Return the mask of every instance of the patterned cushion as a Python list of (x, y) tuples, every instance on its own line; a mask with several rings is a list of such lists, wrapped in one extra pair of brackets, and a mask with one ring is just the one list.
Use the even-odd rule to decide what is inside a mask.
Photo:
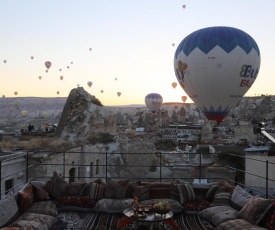
[(213, 184), (214, 183), (191, 183), (195, 194), (196, 196), (196, 200), (202, 200), (206, 197), (205, 196), (209, 189)]
[(55, 217), (48, 215), (39, 214), (26, 212), (20, 216), (16, 221), (12, 223), (9, 227), (18, 227), (21, 229), (42, 230), (46, 230), (50, 228), (54, 222), (55, 221)]
[(24, 213), (32, 204), (34, 200), (33, 191), (33, 187), (30, 183), (26, 185), (22, 191), (21, 189), (18, 193), (18, 198), (17, 202), (20, 213)]
[(149, 198), (152, 199), (165, 198), (169, 198), (170, 191), (170, 187), (171, 183), (161, 182), (150, 183), (149, 196)]
[(91, 209), (95, 207), (96, 201), (94, 201), (94, 199), (88, 196), (63, 196), (56, 200), (56, 204), (57, 208), (59, 208), (69, 206), (73, 206), (81, 208), (87, 208)]
[(133, 200), (134, 199), (110, 199), (104, 198), (96, 202), (96, 204), (94, 208), (94, 211), (99, 212), (116, 213), (122, 213), (124, 209), (129, 208)]
[(91, 198), (96, 201), (101, 199), (104, 198), (105, 186), (101, 184), (98, 184), (93, 182), (91, 183), (90, 196)]
[(2, 197), (2, 198), (0, 201), (0, 227), (1, 227), (10, 223), (10, 221), (16, 214), (18, 210), (18, 207), (12, 191), (10, 191), (6, 196)]
[(261, 215), (269, 205), (272, 201), (267, 199), (262, 198), (258, 196), (254, 196), (239, 212), (238, 214), (238, 218), (244, 219), (251, 223), (252, 224), (256, 224), (257, 220), (259, 219)]
[(33, 188), (34, 202), (36, 202), (48, 200), (50, 199), (49, 194), (46, 190), (41, 187), (37, 187), (32, 184)]
[(260, 223), (259, 225), (262, 227), (272, 230), (275, 230), (275, 202), (271, 203), (273, 204), (270, 204), (263, 214), (263, 218), (259, 221)]
[(237, 215), (238, 211), (233, 208), (229, 206), (216, 206), (214, 207), (210, 207), (198, 213), (198, 215), (202, 217), (211, 222), (217, 226), (229, 220), (237, 219)]
[(68, 185), (68, 181), (67, 183), (62, 177), (57, 174), (55, 171), (52, 177), (49, 181), (46, 182), (46, 184), (43, 188), (47, 190), (49, 194), (52, 199), (56, 199), (62, 196), (62, 195), (65, 191)]
[(37, 202), (33, 203), (31, 206), (27, 211), (33, 213), (48, 215), (55, 217), (57, 216), (58, 212), (55, 202), (51, 200), (47, 200), (49, 201), (45, 201)]
[(80, 194), (80, 196), (89, 196), (91, 192), (91, 183), (85, 183)]
[(235, 188), (236, 187), (230, 184), (225, 180), (223, 180), (219, 182), (216, 184), (220, 187), (224, 188), (225, 190), (225, 191), (233, 193), (233, 192)]
[(70, 183), (67, 187), (65, 191), (62, 195), (63, 196), (80, 196), (84, 187), (87, 184), (85, 183), (74, 182)]
[[(136, 184), (132, 184), (133, 192), (138, 198), (140, 203), (140, 201), (148, 200), (149, 198), (149, 187), (148, 185), (140, 186)], [(133, 195), (132, 196), (133, 198)]]
[(125, 195), (127, 190), (127, 186), (124, 187), (122, 186), (118, 183), (112, 180), (109, 180), (106, 184), (104, 194), (104, 198), (113, 199), (121, 199), (125, 198)]
[(170, 186), (169, 195), (169, 199), (171, 199), (175, 200), (180, 201), (180, 195), (179, 197), (178, 187), (176, 183), (171, 183)]
[(184, 210), (183, 209), (182, 205), (178, 201), (170, 199), (149, 199), (151, 200), (146, 200), (139, 203), (143, 204), (150, 205), (154, 203), (157, 203), (161, 201), (165, 201), (168, 202), (169, 206), (171, 207), (171, 211), (174, 213), (180, 213)]
[(178, 184), (178, 190), (180, 199), (180, 203), (183, 204), (188, 201), (191, 201), (196, 199), (196, 197), (192, 187), (190, 184)]
[(263, 230), (265, 229), (258, 226), (253, 225), (244, 219), (236, 219), (234, 220), (230, 220), (225, 222), (218, 226), (217, 230)]
[(195, 214), (209, 207), (210, 207), (210, 202), (208, 200), (204, 199), (202, 200), (195, 200), (186, 202), (183, 204), (182, 205), (186, 214)]
[(215, 195), (214, 200), (211, 204), (211, 207), (216, 206), (230, 206), (231, 200), (231, 198), (232, 194), (228, 192), (222, 192), (220, 193), (216, 193)]
[(220, 187), (216, 184), (212, 184), (214, 185), (211, 185), (207, 192), (206, 191), (205, 198), (211, 202), (213, 202), (214, 198), (216, 193)]
[(235, 188), (233, 193), (231, 197), (231, 206), (239, 211), (240, 211), (243, 206), (252, 198), (252, 195), (250, 194), (239, 186), (238, 184)]

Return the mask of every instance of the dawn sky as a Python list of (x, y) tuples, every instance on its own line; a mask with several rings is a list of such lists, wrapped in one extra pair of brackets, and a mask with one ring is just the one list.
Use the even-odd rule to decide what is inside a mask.
[[(194, 31), (205, 27), (216, 26), (226, 26), (235, 27), (244, 31), (251, 35), (257, 43), (261, 52), (261, 65), (259, 74), (254, 84), (245, 96), (252, 96), (260, 94), (275, 94), (275, 80), (273, 74), (275, 67), (273, 53), (275, 53), (275, 32), (274, 28), (275, 16), (275, 0), (184, 0), (141, 0), (137, 1), (127, 0), (0, 0), (0, 94), (9, 97), (22, 97), (26, 96), (47, 97), (66, 97), (72, 88), (81, 86), (91, 94), (96, 96), (104, 105), (144, 104), (144, 97), (150, 93), (158, 93), (162, 95), (164, 102), (181, 102), (181, 97), (186, 95), (179, 85), (175, 89), (171, 86), (172, 82), (177, 82), (173, 64), (175, 51), (180, 42), (188, 35)], [(50, 61), (52, 65), (46, 74), (45, 61)], [(87, 84), (88, 80), (93, 82), (91, 88)], [(117, 97), (117, 92), (121, 92), (121, 96)], [(187, 102), (192, 102), (188, 97)]]

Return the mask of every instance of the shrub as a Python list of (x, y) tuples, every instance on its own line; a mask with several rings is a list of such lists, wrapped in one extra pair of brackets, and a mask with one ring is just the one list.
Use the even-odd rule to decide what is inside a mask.
[(87, 137), (87, 141), (91, 143), (92, 144), (101, 143), (105, 144), (109, 143), (114, 142), (114, 138), (113, 135), (112, 135), (108, 133), (98, 133), (90, 135)]

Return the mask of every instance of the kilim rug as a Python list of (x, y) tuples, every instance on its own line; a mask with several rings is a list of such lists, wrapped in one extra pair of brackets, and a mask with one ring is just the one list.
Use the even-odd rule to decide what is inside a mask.
[[(50, 229), (51, 230), (129, 230), (133, 229), (133, 222), (129, 219), (124, 217), (123, 214), (112, 214), (98, 213), (76, 212), (62, 212), (58, 214), (57, 219)], [(216, 229), (213, 224), (195, 215), (187, 215), (182, 214), (174, 216), (172, 221), (163, 222), (160, 226), (161, 230), (214, 230)], [(139, 230), (148, 230), (151, 228), (145, 224), (139, 224), (137, 228)], [(154, 225), (154, 230), (159, 230), (158, 225)]]

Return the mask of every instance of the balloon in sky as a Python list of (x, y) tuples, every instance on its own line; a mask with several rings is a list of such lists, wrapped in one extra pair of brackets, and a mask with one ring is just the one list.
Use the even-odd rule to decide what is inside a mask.
[(114, 79), (117, 80), (117, 78)]
[(50, 61), (46, 61), (45, 64), (45, 65), (48, 70), (51, 66), (51, 62)]
[(101, 93), (103, 93), (103, 90), (101, 90)]
[(92, 51), (92, 48), (89, 48), (90, 51)]
[(14, 107), (15, 105), (16, 109), (19, 109), (21, 107), (22, 103), (22, 101), (21, 100), (17, 100), (14, 102)]
[(34, 59), (33, 55), (32, 57), (31, 55), (31, 59)]
[(6, 63), (8, 61), (5, 60), (2, 62)]
[(71, 66), (67, 66), (67, 69), (71, 68), (69, 67)]
[(177, 85), (177, 83), (175, 82), (173, 82), (172, 85), (173, 88), (175, 89)]
[(62, 69), (59, 69), (59, 71), (62, 71)]
[(87, 84), (90, 88), (91, 87), (93, 83), (91, 82), (93, 81), (88, 81)]
[(172, 46), (175, 46), (175, 43), (172, 43)]
[(24, 117), (28, 116), (28, 111), (26, 110), (22, 110), (21, 112), (21, 116)]
[(73, 62), (70, 63), (73, 64)]
[(181, 86), (187, 94), (201, 110), (209, 120), (214, 120), (219, 124), (228, 113), (232, 107), (234, 107), (252, 85), (256, 79), (259, 71), (261, 58), (260, 57), (260, 51), (255, 41), (250, 35), (243, 31), (235, 28), (219, 26), (220, 27), (209, 27), (198, 30), (185, 37), (179, 45), (175, 53), (174, 60), (174, 68), (177, 79)]
[(43, 110), (42, 115), (44, 118), (48, 118), (49, 117), (49, 113), (46, 111), (44, 111)]
[(42, 77), (41, 76), (38, 77), (41, 81)]
[(57, 95), (58, 94), (61, 92), (57, 91)]
[(13, 93), (16, 95), (19, 93), (16, 91)]
[(182, 96), (181, 98), (184, 103), (185, 103), (186, 99), (187, 101), (187, 96)]
[(48, 73), (48, 70), (45, 70), (46, 73)]
[(186, 7), (186, 5), (182, 5), (183, 9), (187, 8)]
[(60, 80), (63, 80), (63, 76), (60, 76)]
[(145, 103), (147, 107), (152, 113), (156, 113), (156, 111), (158, 111), (161, 106), (163, 102), (163, 99), (161, 95), (157, 93), (152, 93), (148, 94), (145, 98)]
[(120, 98), (121, 95), (121, 92), (117, 92), (117, 94)]

